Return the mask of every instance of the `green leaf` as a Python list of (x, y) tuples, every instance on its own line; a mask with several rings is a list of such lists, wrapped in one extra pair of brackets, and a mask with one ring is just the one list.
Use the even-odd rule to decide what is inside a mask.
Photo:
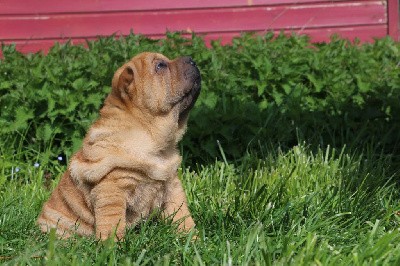
[(357, 83), (358, 88), (360, 92), (364, 93), (370, 91), (370, 87), (368, 83), (363, 82), (362, 79), (360, 75), (355, 75)]
[(51, 138), (54, 133), (53, 130), (49, 124), (44, 124), (44, 125), (39, 127), (36, 134), (37, 138), (42, 140), (46, 142), (48, 142)]
[(12, 82), (8, 81), (4, 81), (0, 82), (0, 90), (7, 90), (11, 88), (12, 84)]
[(73, 88), (79, 91), (83, 89), (84, 88), (87, 81), (83, 78), (79, 78), (77, 79), (71, 84)]
[(257, 87), (258, 91), (257, 92), (258, 96), (260, 96), (264, 94), (266, 88), (265, 84), (258, 84)]
[(16, 111), (15, 115), (15, 119), (10, 126), (12, 130), (19, 130), (26, 129), (28, 125), (28, 121), (34, 117), (34, 111), (32, 110), (27, 110), (27, 108), (25, 107), (19, 107)]
[(211, 109), (215, 108), (216, 104), (217, 104), (218, 98), (214, 92), (211, 92), (204, 96), (203, 98), (203, 102), (207, 107)]
[(319, 81), (317, 79), (314, 75), (310, 74), (306, 74), (306, 75), (308, 79), (314, 87), (316, 92), (321, 92), (321, 90), (323, 87), (322, 83)]
[(288, 84), (283, 84), (282, 87), (283, 88), (286, 95), (289, 95), (290, 94), (292, 90), (292, 86)]

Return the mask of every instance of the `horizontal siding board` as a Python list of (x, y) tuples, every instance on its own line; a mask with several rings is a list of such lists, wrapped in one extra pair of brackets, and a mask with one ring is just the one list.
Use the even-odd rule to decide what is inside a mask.
[(282, 6), (270, 7), (230, 8), (204, 10), (185, 10), (169, 12), (130, 12), (95, 14), (85, 14), (38, 16), (12, 16), (0, 17), (0, 40), (40, 39), (65, 37), (80, 38), (85, 38), (104, 35), (119, 34), (128, 34), (132, 28), (135, 33), (150, 35), (163, 34), (166, 30), (175, 31), (185, 30), (203, 33), (224, 32), (273, 30), (288, 29), (306, 29), (324, 27), (336, 27), (341, 26), (346, 27), (360, 25), (378, 25), (387, 23), (386, 8), (381, 1), (361, 4), (349, 3), (336, 4), (332, 3), (328, 4), (294, 6), (286, 7)]
[[(258, 6), (263, 5), (265, 6), (296, 4), (322, 3), (345, 2), (355, 2), (342, 0), (160, 0), (148, 0), (144, 1), (140, 0), (59, 0), (26, 0), (22, 1), (14, 0), (0, 0), (0, 15), (5, 14), (38, 14), (61, 13), (74, 13), (97, 12), (124, 11), (151, 11), (158, 10), (212, 8), (229, 7)], [(365, 2), (365, 1), (356, 1), (356, 2)]]
[(312, 29), (308, 29), (301, 31), (297, 32), (301, 34), (306, 34), (310, 36), (314, 42), (318, 42), (329, 41), (331, 36), (334, 34), (337, 34), (342, 37), (353, 41), (356, 38), (364, 42), (373, 41), (374, 38), (382, 38), (386, 36), (386, 32), (387, 28), (386, 25), (376, 25), (372, 26), (349, 27), (337, 28), (326, 28)]
[[(286, 30), (285, 33), (288, 34), (294, 33), (305, 34), (309, 36), (313, 42), (324, 42), (329, 41), (333, 34), (337, 34), (341, 37), (352, 41), (356, 38), (363, 42), (370, 42), (374, 40), (374, 38), (380, 38), (385, 37), (386, 33), (386, 27), (382, 25), (377, 26), (365, 26), (345, 28), (325, 29), (309, 29), (301, 31), (294, 31)], [(240, 36), (240, 32), (234, 32), (230, 33), (224, 33), (208, 34), (205, 38), (206, 42), (208, 43), (213, 40), (220, 40), (222, 44), (227, 44), (231, 43), (232, 38)], [(278, 34), (279, 30), (274, 33)]]
[[(375, 26), (365, 26), (324, 29), (319, 28), (294, 31), (301, 34), (306, 34), (310, 36), (314, 42), (329, 41), (331, 35), (335, 33), (339, 34), (342, 37), (353, 41), (356, 37), (363, 41), (371, 41), (375, 38), (380, 38), (386, 35), (387, 28), (383, 25), (377, 25)], [(30, 53), (37, 52), (41, 50), (45, 52), (49, 50), (53, 46), (55, 42), (64, 43), (68, 41), (68, 39), (53, 39), (49, 40), (34, 40), (10, 42), (6, 42), (6, 44), (15, 43), (17, 50), (26, 53)], [(208, 44), (211, 40), (220, 40), (222, 44), (227, 44), (235, 37), (239, 36), (241, 32), (221, 32), (217, 33), (207, 34), (204, 38)], [(75, 45), (80, 44), (86, 45), (86, 39), (81, 39), (79, 38), (70, 40), (71, 43)], [(165, 35), (153, 35), (152, 38), (163, 38)], [(292, 31), (287, 30), (286, 33), (290, 34)], [(278, 31), (274, 32), (278, 34)]]

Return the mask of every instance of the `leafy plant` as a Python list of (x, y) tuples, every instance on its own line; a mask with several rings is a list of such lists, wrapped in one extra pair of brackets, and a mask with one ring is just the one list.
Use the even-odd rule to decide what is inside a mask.
[(103, 100), (110, 90), (111, 78), (117, 68), (136, 54), (143, 51), (158, 51), (172, 58), (183, 55), (193, 56), (202, 72), (202, 92), (189, 122), (189, 130), (182, 143), (188, 161), (208, 161), (219, 155), (218, 140), (228, 159), (240, 158), (250, 149), (257, 149), (260, 143), (280, 143), (282, 147), (291, 147), (304, 140), (318, 146), (341, 146), (351, 141), (356, 147), (374, 143), (389, 152), (399, 153), (400, 127), (400, 45), (389, 38), (381, 39), (369, 44), (354, 43), (334, 37), (330, 43), (311, 44), (306, 37), (267, 34), (263, 36), (247, 34), (233, 40), (232, 45), (223, 46), (218, 42), (212, 42), (209, 48), (199, 36), (193, 35), (189, 40), (176, 33), (168, 33), (165, 40), (153, 40), (134, 34), (125, 37), (109, 37), (87, 42), (87, 47), (56, 44), (47, 55), (39, 54), (22, 55), (12, 46), (2, 45), (4, 58), (0, 60), (0, 138), (4, 140), (10, 135), (23, 139), (25, 147), (33, 148), (51, 146), (54, 156), (63, 153), (69, 155), (78, 148), (88, 127), (96, 117)]

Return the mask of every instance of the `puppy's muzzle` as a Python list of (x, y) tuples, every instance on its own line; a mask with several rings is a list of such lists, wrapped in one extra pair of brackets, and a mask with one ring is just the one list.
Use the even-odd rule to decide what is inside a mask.
[(180, 59), (182, 64), (184, 68), (184, 79), (190, 84), (184, 92), (184, 94), (180, 101), (180, 112), (181, 116), (186, 116), (188, 112), (193, 106), (197, 99), (200, 93), (201, 87), (201, 79), (200, 72), (196, 64), (191, 57), (181, 57)]

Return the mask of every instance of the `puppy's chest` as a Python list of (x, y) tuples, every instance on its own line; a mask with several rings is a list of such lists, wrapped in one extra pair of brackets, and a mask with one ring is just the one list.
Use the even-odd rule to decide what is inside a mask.
[(136, 224), (139, 220), (147, 218), (154, 210), (161, 209), (163, 204), (164, 198), (165, 190), (163, 182), (154, 182), (150, 183), (143, 183), (137, 185), (134, 191), (129, 191), (127, 194), (127, 202), (126, 219), (128, 224)]

